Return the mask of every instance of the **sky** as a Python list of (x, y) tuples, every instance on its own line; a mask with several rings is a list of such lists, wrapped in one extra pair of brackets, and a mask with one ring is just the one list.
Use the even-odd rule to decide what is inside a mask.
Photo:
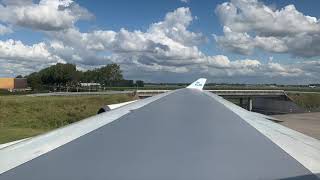
[(119, 63), (126, 79), (139, 79), (149, 82), (190, 82), (201, 77), (206, 77), (210, 83), (238, 83), (259, 84), (266, 83), (289, 84), (301, 84), (320, 83), (320, 11), (316, 8), (320, 6), (320, 1), (308, 0), (284, 0), (280, 1), (270, 0), (163, 0), (159, 1), (141, 0), (41, 0), (0, 0), (0, 77), (14, 77), (18, 75), (25, 75), (57, 63), (75, 63), (80, 71), (97, 68), (112, 63)]

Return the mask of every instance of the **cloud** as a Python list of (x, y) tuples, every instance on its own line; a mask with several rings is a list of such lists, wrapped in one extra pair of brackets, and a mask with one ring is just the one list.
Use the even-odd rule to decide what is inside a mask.
[(1, 3), (7, 6), (24, 6), (31, 5), (33, 4), (33, 0), (4, 0), (0, 1), (3, 2)]
[(285, 67), (285, 66), (278, 63), (270, 62), (266, 65), (265, 74), (270, 76), (273, 77), (281, 76), (288, 77), (297, 77), (304, 74), (304, 72), (303, 70), (296, 67), (292, 66)]
[(214, 77), (217, 79), (224, 79), (228, 77), (232, 79), (242, 77), (245, 79), (249, 77), (259, 78), (272, 77), (294, 77), (299, 78), (304, 77), (308, 77), (316, 79), (320, 74), (320, 65), (318, 61), (310, 61), (289, 65), (283, 65), (278, 63), (272, 62), (264, 64), (257, 60), (245, 59), (241, 60), (231, 60), (226, 56), (222, 55), (210, 56), (200, 55), (196, 61), (187, 65), (183, 65), (167, 62), (158, 63), (160, 59), (149, 59), (155, 57), (149, 56), (144, 57), (140, 54), (129, 53), (116, 53), (109, 56), (103, 56), (99, 57), (92, 55), (83, 56), (73, 53), (77, 51), (72, 47), (66, 47), (62, 44), (58, 42), (51, 42), (50, 44), (42, 43), (35, 44), (31, 46), (26, 45), (19, 41), (9, 40), (5, 41), (0, 41), (0, 66), (1, 76), (8, 74), (14, 75), (23, 74), (27, 74), (58, 62), (63, 63), (69, 62), (77, 64), (83, 70), (91, 68), (99, 67), (100, 64), (90, 62), (89, 59), (93, 59), (104, 62), (100, 65), (112, 62), (120, 63), (126, 75), (130, 74), (132, 77), (138, 77), (144, 74), (144, 78), (152, 80), (155, 73), (166, 77), (173, 72), (177, 77), (180, 74), (187, 77), (190, 74), (204, 75), (207, 77)]
[(1, 24), (0, 25), (0, 35), (3, 35), (8, 34), (13, 32), (11, 28), (8, 27)]
[[(207, 56), (197, 46), (203, 42), (203, 34), (190, 31), (189, 27), (194, 19), (189, 8), (182, 7), (166, 14), (163, 20), (155, 23), (150, 24), (149, 28), (145, 31), (136, 30), (132, 31), (123, 28), (118, 31), (108, 30), (98, 30), (87, 32), (82, 32), (75, 27), (68, 28), (57, 31), (51, 31), (45, 32), (49, 40), (31, 45), (24, 44), (23, 42), (14, 40), (0, 41), (0, 75), (3, 76), (7, 74), (21, 74), (25, 75), (31, 72), (58, 62), (67, 63), (73, 63), (83, 70), (90, 69), (114, 62), (120, 64), (125, 75), (129, 78), (141, 78), (148, 80), (164, 79), (164, 77), (171, 81), (178, 81), (182, 79), (190, 80), (190, 77), (195, 78), (203, 76), (217, 80), (234, 81), (244, 80), (250, 78), (255, 80), (270, 77), (299, 79), (309, 77), (315, 79), (319, 71), (313, 63), (299, 63), (288, 65), (272, 62), (265, 63), (256, 59), (229, 59), (229, 57), (222, 55)], [(266, 37), (262, 38), (252, 37), (248, 33), (235, 31), (226, 26), (224, 30), (226, 35), (225, 46), (231, 49), (238, 49), (242, 48), (240, 52), (248, 54), (253, 47), (275, 48), (276, 47), (281, 51), (285, 51), (285, 46), (279, 46), (274, 45), (272, 37)], [(238, 42), (238, 44), (231, 44), (230, 41)], [(225, 40), (217, 36), (217, 40)]]
[(89, 13), (86, 9), (81, 7), (76, 3), (71, 0), (42, 0), (38, 3), (35, 3), (31, 0), (4, 0), (0, 4), (0, 21), (10, 24), (33, 29), (37, 30), (50, 31), (55, 31), (65, 29), (72, 28), (77, 21), (83, 19), (88, 19), (92, 17), (91, 13)]
[(227, 50), (241, 54), (245, 54), (246, 55), (251, 54), (255, 46), (255, 43), (254, 43), (252, 38), (249, 34), (245, 33), (241, 33), (232, 31), (229, 27), (225, 26), (223, 30), (224, 34), (224, 36), (215, 36), (215, 40), (217, 41), (220, 46)]
[[(85, 33), (83, 33), (74, 28), (58, 32), (49, 32), (50, 36), (63, 48), (59, 48), (56, 46), (52, 46), (54, 52), (68, 59), (74, 59), (69, 55), (77, 55), (82, 58), (83, 62), (88, 63), (88, 55), (91, 56), (90, 62), (94, 64), (104, 64), (108, 61), (113, 60), (119, 63), (133, 63), (137, 66), (150, 70), (159, 70), (179, 72), (184, 68), (178, 68), (177, 66), (189, 65), (197, 63), (202, 54), (196, 45), (202, 41), (202, 34), (192, 32), (187, 29), (193, 19), (189, 8), (181, 8), (175, 9), (175, 11), (167, 13), (164, 20), (150, 25), (146, 32), (138, 31), (140, 30), (130, 31), (123, 29), (117, 32), (109, 30), (101, 30)], [(112, 54), (109, 57), (104, 54)], [(169, 68), (169, 66), (176, 67), (174, 68)], [(66, 50), (67, 48), (69, 52), (67, 54)], [(116, 61), (114, 57), (118, 57)], [(100, 53), (100, 56), (95, 55)]]
[(295, 66), (298, 68), (302, 69), (305, 73), (309, 79), (315, 79), (319, 84), (320, 70), (320, 60), (308, 60), (310, 61), (305, 61), (296, 63)]
[(305, 15), (297, 10), (294, 5), (288, 5), (280, 9), (276, 9), (266, 5), (257, 0), (231, 0), (230, 2), (226, 2), (218, 5), (215, 11), (224, 27), (224, 35), (215, 37), (216, 41), (221, 47), (233, 52), (244, 54), (251, 54), (256, 48), (275, 53), (288, 53), (295, 56), (308, 57), (320, 56), (320, 23), (318, 18)]
[(305, 72), (296, 65), (298, 64), (288, 65), (284, 65), (277, 63), (273, 62), (269, 62), (265, 64), (257, 60), (252, 59), (234, 60), (230, 60), (227, 56), (221, 55), (211, 56), (206, 57), (207, 61), (208, 61), (207, 66), (207, 70), (209, 74), (220, 77), (223, 76), (233, 77), (237, 76), (256, 77), (256, 78), (261, 77), (280, 77), (278, 76), (287, 77), (296, 77), (305, 75)]
[(257, 36), (253, 38), (247, 33), (232, 31), (229, 27), (225, 26), (223, 30), (224, 34), (224, 36), (215, 36), (215, 40), (217, 41), (220, 46), (227, 50), (241, 54), (247, 55), (252, 54), (255, 48), (258, 48), (263, 49), (270, 52), (280, 53), (284, 53), (288, 52), (289, 48), (286, 42), (276, 37), (268, 36), (270, 37), (263, 37)]
[(49, 52), (47, 45), (43, 42), (31, 45), (24, 45), (21, 41), (17, 41), (11, 39), (4, 41), (0, 41), (0, 76), (17, 75), (26, 75), (30, 73), (48, 66), (58, 63), (65, 63), (65, 61), (56, 55)]
[(184, 3), (188, 3), (190, 1), (188, 0), (179, 0)]
[(261, 35), (280, 36), (289, 34), (306, 33), (318, 33), (320, 30), (320, 25), (318, 21), (315, 17), (307, 16), (303, 14), (296, 9), (294, 5), (288, 5), (281, 9), (275, 9), (263, 4), (257, 0), (231, 0), (231, 2), (228, 2), (218, 5), (215, 12), (219, 15), (220, 19), (224, 25), (229, 27), (235, 31), (239, 32), (243, 32), (254, 31)]
[(0, 41), (0, 57), (1, 59), (5, 59), (9, 61), (26, 61), (49, 62), (58, 62), (60, 59), (56, 56), (51, 54), (48, 50), (45, 43), (42, 43), (34, 44), (30, 46), (24, 44), (20, 41), (17, 41), (10, 39), (6, 41)]

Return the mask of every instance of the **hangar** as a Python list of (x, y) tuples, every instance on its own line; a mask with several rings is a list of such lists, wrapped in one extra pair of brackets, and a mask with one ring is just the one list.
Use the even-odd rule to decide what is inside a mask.
[(0, 89), (3, 89), (11, 91), (25, 89), (27, 88), (27, 79), (25, 78), (0, 78)]

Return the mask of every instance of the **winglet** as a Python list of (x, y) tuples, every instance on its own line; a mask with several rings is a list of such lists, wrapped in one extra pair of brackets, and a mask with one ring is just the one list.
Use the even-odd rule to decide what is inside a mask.
[(205, 84), (207, 79), (203, 78), (201, 78), (199, 79), (188, 86), (186, 87), (190, 89), (195, 89), (202, 90)]

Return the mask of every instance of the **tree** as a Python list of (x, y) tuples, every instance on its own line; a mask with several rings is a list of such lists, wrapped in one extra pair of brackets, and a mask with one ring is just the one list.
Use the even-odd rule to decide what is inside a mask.
[(122, 72), (120, 68), (120, 65), (116, 64), (108, 64), (106, 66), (92, 70), (89, 70), (83, 73), (82, 80), (84, 82), (96, 82), (102, 84), (108, 85), (110, 86), (114, 84), (114, 82), (118, 82), (124, 79), (123, 78)]
[(15, 77), (17, 78), (23, 78), (23, 76), (22, 75), (18, 75), (18, 76)]
[(71, 82), (76, 81), (79, 79), (79, 73), (76, 69), (76, 66), (73, 64), (65, 64), (57, 63), (57, 64), (44, 69), (39, 72), (41, 79), (44, 84), (53, 85), (66, 85), (66, 84)]
[(58, 63), (55, 65), (51, 66), (29, 75), (27, 77), (28, 82), (33, 89), (40, 88), (45, 86), (51, 88), (56, 86), (63, 87), (67, 87), (67, 89), (74, 87), (78, 85), (80, 81), (85, 82), (94, 82), (111, 86), (114, 85), (122, 85), (133, 86), (133, 80), (124, 80), (121, 69), (120, 70), (120, 65), (116, 64), (109, 64), (103, 67), (92, 70), (89, 70), (85, 72), (79, 71), (76, 69), (76, 65), (72, 64), (64, 64)]
[(119, 80), (117, 81), (112, 81), (111, 84), (112, 86), (125, 87), (133, 87), (134, 85), (134, 81), (132, 80)]
[(122, 72), (119, 65), (115, 64), (108, 64), (108, 65), (99, 69), (98, 70), (98, 81), (103, 84), (108, 85), (112, 85), (113, 82), (116, 82), (124, 79), (123, 78)]
[(28, 84), (33, 90), (37, 89), (41, 89), (42, 87), (42, 83), (41, 78), (39, 74), (40, 73), (34, 72), (27, 76), (27, 80)]
[(140, 80), (137, 80), (136, 83), (137, 86), (140, 87), (144, 87), (144, 81)]

